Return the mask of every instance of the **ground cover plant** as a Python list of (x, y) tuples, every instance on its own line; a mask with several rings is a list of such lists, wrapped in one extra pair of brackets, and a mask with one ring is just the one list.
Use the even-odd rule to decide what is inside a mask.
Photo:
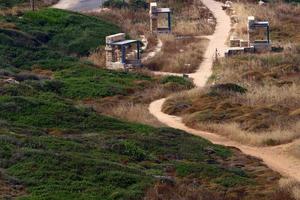
[[(168, 92), (186, 89), (193, 87), (190, 80), (180, 77), (154, 77), (144, 72), (121, 72), (102, 69), (78, 57), (87, 54), (95, 47), (103, 44), (104, 35), (120, 29), (111, 24), (95, 18), (69, 12), (52, 9), (47, 9), (31, 13), (27, 13), (21, 18), (10, 16), (2, 17), (1, 38), (1, 50), (11, 49), (9, 54), (1, 54), (0, 91), (0, 198), (35, 199), (138, 199), (155, 197), (157, 193), (170, 196), (168, 188), (175, 190), (185, 179), (194, 180), (201, 196), (203, 188), (211, 194), (218, 190), (218, 195), (229, 200), (242, 194), (249, 199), (270, 199), (273, 195), (271, 188), (275, 188), (279, 175), (266, 167), (258, 159), (246, 157), (238, 151), (213, 144), (203, 139), (192, 136), (178, 130), (167, 128), (155, 128), (145, 125), (123, 121), (103, 115), (85, 102), (107, 100), (106, 104), (110, 103), (109, 98), (133, 100), (133, 102), (149, 102), (155, 95), (143, 95), (143, 91), (153, 92), (155, 88), (161, 87)], [(77, 31), (78, 21), (82, 22), (86, 28), (77, 36), (62, 27)], [(98, 31), (99, 40), (95, 44), (93, 39), (87, 41)], [(69, 49), (74, 40), (79, 48)], [(86, 42), (94, 44), (89, 49), (84, 46)], [(240, 164), (241, 159), (250, 164), (246, 166)], [(59, 42), (64, 42), (65, 46), (58, 46)], [(167, 189), (157, 190), (162, 185)]]
[[(92, 109), (76, 103), (77, 98), (82, 96), (65, 96), (60, 91), (61, 82), (68, 77), (59, 76), (59, 80), (43, 80), (27, 74), (27, 80), (21, 81), (25, 76), (18, 76), (9, 71), (3, 71), (3, 76), (15, 77), (20, 83), (9, 83), (1, 82), (0, 115), (1, 120), (0, 141), (0, 158), (1, 176), (5, 184), (0, 190), (3, 198), (16, 197), (20, 195), (21, 199), (92, 199), (96, 198), (107, 199), (141, 199), (152, 185), (158, 181), (158, 177), (163, 180), (166, 168), (175, 170), (179, 179), (191, 174), (207, 181), (206, 186), (212, 185), (221, 189), (240, 187), (248, 191), (256, 190), (257, 185), (266, 185), (272, 187), (273, 181), (264, 182), (253, 172), (242, 169), (237, 171), (230, 166), (225, 165), (228, 159), (235, 159), (231, 150), (212, 144), (205, 140), (191, 136), (178, 130), (163, 128), (158, 129), (148, 126), (120, 121), (106, 116), (100, 115)], [(188, 83), (178, 77), (168, 77), (161, 80), (165, 84), (175, 82)], [(266, 177), (270, 173), (277, 179), (277, 174), (264, 167)], [(224, 165), (208, 161), (213, 158), (224, 161)], [(125, 73), (107, 71), (115, 76), (119, 73), (121, 77), (127, 78)], [(254, 165), (261, 165), (259, 161), (253, 159)], [(269, 191), (262, 196), (267, 197), (273, 194)], [(3, 188), (12, 187), (17, 190), (4, 190)], [(101, 74), (104, 81), (105, 73)], [(198, 170), (192, 171), (195, 166)], [(134, 76), (128, 73), (128, 77)], [(231, 194), (237, 194), (232, 190)], [(90, 98), (94, 97), (92, 92)]]
[[(0, 18), (1, 22), (0, 28), (1, 34), (1, 43), (0, 47), (1, 55), (1, 61), (2, 65), (6, 66), (23, 67), (37, 65), (43, 65), (53, 69), (62, 67), (61, 65), (65, 65), (69, 62), (76, 60), (76, 58), (72, 58), (71, 55), (77, 55), (81, 56), (88, 55), (90, 51), (104, 44), (105, 36), (108, 35), (119, 32), (120, 30), (117, 26), (94, 17), (87, 17), (82, 15), (55, 9), (44, 9), (37, 12), (28, 12), (20, 18), (17, 16), (5, 16)], [(60, 66), (55, 66), (55, 61), (59, 59), (62, 63)]]

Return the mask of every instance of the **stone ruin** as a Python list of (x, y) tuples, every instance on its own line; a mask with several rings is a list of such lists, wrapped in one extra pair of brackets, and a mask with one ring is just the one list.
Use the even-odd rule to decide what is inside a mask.
[[(144, 44), (138, 40), (126, 40), (125, 33), (120, 33), (112, 35), (106, 37), (106, 45), (105, 49), (106, 53), (106, 67), (110, 69), (126, 69), (132, 67), (139, 67), (142, 65), (141, 62), (141, 46)], [(135, 50), (131, 47), (135, 45), (136, 45), (136, 50)], [(129, 53), (126, 51), (130, 51)]]
[[(150, 29), (152, 33), (170, 33), (171, 31), (171, 9), (169, 8), (158, 8), (157, 4), (156, 2), (152, 2), (151, 4), (150, 2), (150, 9), (149, 13), (150, 17)], [(158, 24), (159, 15), (161, 15), (162, 14), (167, 15), (167, 26), (159, 27), (159, 22)]]
[[(230, 38), (229, 44), (230, 48), (228, 50), (225, 54), (225, 56), (238, 55), (236, 54), (247, 53), (264, 52), (269, 51), (271, 50), (270, 33), (269, 22), (267, 21), (256, 21), (254, 17), (249, 15), (248, 20), (247, 30), (248, 32), (248, 40), (244, 40), (234, 37), (234, 36)], [(258, 39), (257, 40), (258, 37), (262, 37)]]

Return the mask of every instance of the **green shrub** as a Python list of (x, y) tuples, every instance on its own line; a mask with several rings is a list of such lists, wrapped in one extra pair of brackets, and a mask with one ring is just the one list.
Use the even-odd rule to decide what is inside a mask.
[(144, 0), (129, 0), (129, 2), (128, 2), (124, 0), (108, 0), (103, 3), (103, 6), (108, 7), (119, 8), (117, 9), (125, 8), (129, 8), (134, 10), (139, 9), (147, 9), (148, 7), (148, 3)]
[(144, 0), (129, 0), (129, 5), (130, 5), (132, 9), (136, 10), (137, 9), (147, 9), (148, 7), (148, 3)]
[(102, 97), (118, 95), (128, 95), (131, 91), (144, 87), (134, 83), (139, 80), (151, 81), (152, 78), (136, 74), (124, 72), (119, 72), (100, 69), (86, 66), (87, 67), (75, 67), (61, 71), (56, 74), (57, 79), (63, 83), (63, 87), (61, 88), (61, 92), (63, 96), (71, 98), (76, 98), (81, 99), (91, 97)]
[(145, 151), (132, 141), (122, 141), (120, 144), (119, 153), (126, 155), (127, 155), (131, 158), (137, 161), (141, 161), (146, 159), (147, 157), (147, 155)]
[(0, 8), (10, 8), (19, 4), (26, 2), (26, 0), (0, 0)]
[(218, 84), (211, 87), (211, 92), (219, 92), (217, 91), (224, 92), (235, 92), (240, 93), (242, 94), (247, 92), (247, 89), (243, 87), (233, 83), (227, 83), (223, 84)]
[(188, 89), (193, 87), (194, 86), (192, 82), (192, 81), (187, 78), (182, 77), (178, 76), (166, 76), (162, 78), (161, 81), (162, 84), (174, 83), (178, 85), (184, 86)]
[(125, 8), (129, 6), (127, 2), (124, 0), (108, 0), (104, 2), (103, 5), (103, 6), (107, 7), (120, 8), (118, 9), (122, 8)]

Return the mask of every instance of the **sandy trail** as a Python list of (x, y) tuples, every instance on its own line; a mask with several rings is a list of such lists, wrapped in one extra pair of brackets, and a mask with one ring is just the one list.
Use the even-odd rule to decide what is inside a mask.
[[(151, 103), (149, 107), (150, 113), (156, 117), (160, 121), (168, 126), (178, 129), (180, 129), (197, 136), (205, 138), (216, 144), (235, 147), (239, 149), (244, 153), (261, 159), (272, 169), (278, 172), (284, 176), (291, 177), (299, 181), (300, 181), (300, 160), (288, 155), (287, 150), (292, 143), (273, 147), (256, 147), (244, 145), (221, 136), (217, 134), (197, 130), (187, 127), (182, 121), (181, 117), (166, 114), (161, 111), (165, 99), (161, 99)], [(212, 73), (212, 67), (217, 48), (219, 54), (223, 56), (226, 49), (226, 41), (231, 28), (229, 16), (222, 10), (221, 3), (211, 0), (202, 0), (203, 3), (209, 8), (216, 18), (217, 24), (214, 34), (210, 37), (210, 41), (204, 56), (204, 60), (201, 64), (196, 72), (188, 75), (193, 79), (196, 86), (199, 87), (203, 87)], [(163, 75), (178, 75), (180, 74), (168, 73), (156, 73)]]
[(100, 6), (103, 4), (104, 0), (60, 0), (60, 1), (52, 7), (62, 9), (68, 10), (82, 12), (90, 12), (99, 10)]

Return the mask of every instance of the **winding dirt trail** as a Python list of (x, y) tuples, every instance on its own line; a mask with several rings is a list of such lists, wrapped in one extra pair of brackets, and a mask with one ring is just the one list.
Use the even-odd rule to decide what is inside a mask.
[[(226, 138), (217, 134), (197, 130), (187, 127), (182, 121), (181, 117), (169, 115), (162, 112), (162, 106), (166, 99), (161, 99), (151, 103), (149, 107), (150, 113), (156, 117), (160, 121), (170, 127), (183, 130), (194, 135), (203, 137), (216, 144), (227, 146), (235, 147), (239, 149), (245, 154), (257, 157), (261, 159), (272, 169), (285, 176), (293, 178), (300, 182), (300, 160), (288, 155), (287, 150), (291, 145), (293, 143), (272, 147), (256, 147), (244, 145)], [(213, 60), (217, 49), (220, 55), (224, 55), (226, 48), (225, 43), (231, 28), (229, 16), (222, 10), (221, 3), (211, 0), (202, 0), (205, 6), (209, 8), (216, 18), (217, 24), (214, 34), (210, 37), (210, 41), (204, 56), (204, 61), (200, 64), (199, 69), (194, 73), (188, 75), (193, 78), (194, 82), (197, 87), (203, 87), (212, 73)], [(179, 74), (167, 73), (156, 73), (159, 74), (166, 75), (170, 74), (175, 76)]]
[[(288, 155), (287, 150), (293, 143), (272, 147), (254, 147), (243, 145), (237, 142), (231, 141), (226, 138), (216, 134), (193, 129), (184, 125), (180, 117), (168, 115), (162, 112), (161, 109), (165, 99), (161, 99), (151, 103), (148, 110), (161, 122), (171, 127), (183, 130), (187, 132), (207, 139), (216, 144), (235, 147), (239, 149), (246, 154), (260, 158), (271, 168), (285, 176), (292, 177), (299, 181), (300, 181), (300, 161)], [(196, 86), (201, 87), (205, 86), (206, 82), (212, 73), (213, 56), (214, 58), (217, 48), (219, 54), (223, 56), (226, 49), (225, 41), (231, 28), (230, 25), (230, 19), (221, 8), (221, 4), (213, 0), (202, 0), (203, 3), (209, 8), (216, 18), (217, 24), (214, 34), (210, 36), (206, 36), (210, 41), (204, 56), (204, 60), (201, 64), (196, 72), (188, 75), (193, 79)], [(83, 12), (90, 12), (99, 9), (103, 2), (103, 0), (60, 0), (57, 4), (52, 7), (62, 9)], [(182, 75), (180, 74), (161, 72), (155, 72), (155, 74), (166, 75)], [(159, 51), (160, 47), (155, 51)]]

